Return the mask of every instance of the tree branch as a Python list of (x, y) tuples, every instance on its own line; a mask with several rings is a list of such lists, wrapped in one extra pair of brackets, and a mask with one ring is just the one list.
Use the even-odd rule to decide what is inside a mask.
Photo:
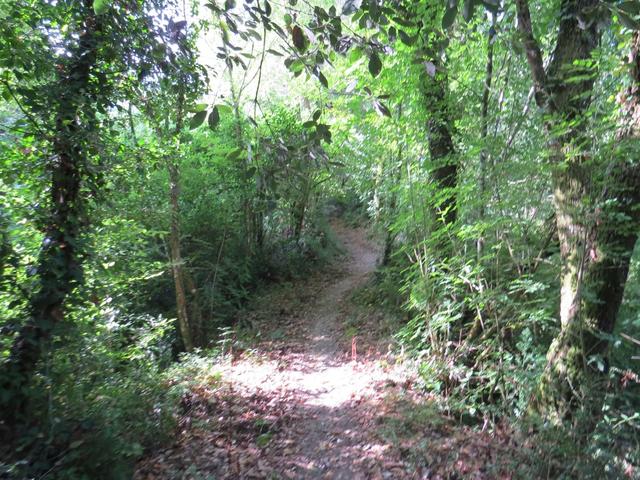
[(531, 71), (532, 76), (536, 102), (539, 107), (543, 108), (548, 106), (547, 104), (549, 97), (547, 90), (547, 78), (544, 66), (542, 54), (538, 43), (533, 34), (528, 0), (516, 0), (516, 8), (517, 12), (518, 28), (522, 35), (528, 63)]

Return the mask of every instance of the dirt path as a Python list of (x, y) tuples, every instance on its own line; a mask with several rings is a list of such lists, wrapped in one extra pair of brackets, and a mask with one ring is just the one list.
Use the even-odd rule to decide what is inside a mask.
[(223, 376), (246, 395), (265, 394), (269, 396), (279, 395), (282, 401), (287, 402), (287, 419), (278, 432), (278, 442), (274, 442), (272, 456), (263, 460), (274, 477), (303, 478), (352, 479), (381, 477), (387, 446), (381, 445), (376, 437), (370, 409), (372, 400), (378, 402), (381, 389), (386, 381), (397, 383), (399, 372), (381, 369), (372, 357), (357, 359), (357, 339), (355, 356), (342, 331), (343, 320), (350, 310), (350, 294), (369, 279), (376, 266), (378, 248), (367, 239), (365, 230), (348, 228), (336, 222), (332, 226), (346, 253), (337, 271), (309, 279), (305, 285), (297, 285), (302, 298), (301, 311), (288, 313), (294, 329), (286, 332), (287, 340), (281, 345), (277, 356), (270, 355), (271, 361), (243, 359), (224, 369)]
[[(350, 301), (352, 292), (367, 281), (375, 268), (379, 250), (367, 238), (366, 231), (334, 223), (333, 228), (347, 254), (332, 268), (289, 286), (285, 285), (260, 298), (244, 318), (244, 322), (253, 325), (254, 337), (248, 340), (237, 339), (232, 353), (222, 360), (202, 358), (182, 398), (183, 414), (174, 444), (143, 459), (137, 466), (134, 479), (317, 479), (382, 480), (387, 479), (512, 478), (485, 472), (485, 465), (502, 451), (487, 434), (474, 433), (444, 418), (428, 395), (413, 390), (411, 376), (389, 356), (385, 354), (384, 335), (376, 335), (381, 320), (374, 310), (363, 312)], [(352, 339), (355, 333), (357, 358), (353, 358)]]
[(182, 431), (175, 445), (141, 462), (135, 478), (326, 478), (337, 479), (402, 478), (406, 473), (395, 452), (377, 438), (375, 418), (380, 408), (381, 392), (387, 384), (395, 385), (404, 379), (400, 370), (380, 366), (375, 354), (366, 356), (356, 338), (356, 359), (352, 358), (352, 347), (341, 326), (351, 309), (350, 294), (366, 282), (376, 266), (378, 248), (367, 239), (365, 230), (348, 228), (335, 222), (333, 228), (345, 251), (345, 256), (332, 271), (313, 276), (291, 289), (266, 297), (251, 320), (264, 338), (255, 348), (245, 350), (231, 361), (217, 364), (213, 376), (222, 378), (214, 384), (199, 384), (183, 401), (185, 412), (182, 422)]
[(298, 431), (298, 455), (307, 462), (307, 468), (301, 472), (303, 477), (321, 478), (351, 479), (359, 476), (364, 478), (369, 466), (361, 461), (366, 458), (370, 444), (362, 433), (360, 420), (364, 417), (358, 407), (383, 379), (377, 368), (367, 371), (372, 365), (357, 364), (357, 345), (349, 361), (345, 359), (338, 340), (341, 336), (341, 314), (351, 292), (365, 282), (376, 267), (377, 248), (365, 239), (364, 232), (345, 228), (335, 223), (334, 230), (342, 242), (347, 253), (344, 278), (324, 289), (308, 317), (311, 327), (311, 341), (308, 356), (310, 369), (299, 378), (302, 389), (300, 393), (307, 420), (300, 425)]

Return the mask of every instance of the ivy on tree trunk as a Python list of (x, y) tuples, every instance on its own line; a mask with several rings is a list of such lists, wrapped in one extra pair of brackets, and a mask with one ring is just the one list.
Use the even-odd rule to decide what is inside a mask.
[(84, 0), (82, 4), (83, 19), (77, 47), (67, 62), (60, 66), (58, 78), (52, 86), (58, 93), (55, 108), (55, 123), (51, 140), (52, 154), (47, 165), (50, 184), (48, 203), (46, 214), (42, 221), (44, 236), (38, 258), (37, 269), (39, 284), (30, 301), (29, 316), (14, 342), (4, 372), (2, 387), (11, 393), (9, 405), (2, 408), (6, 420), (10, 423), (17, 421), (16, 414), (23, 411), (27, 404), (26, 391), (38, 363), (47, 349), (55, 328), (66, 319), (65, 301), (82, 279), (81, 250), (80, 246), (82, 227), (85, 221), (85, 200), (82, 195), (83, 183), (89, 175), (87, 167), (89, 152), (88, 138), (94, 119), (96, 99), (93, 94), (96, 90), (92, 72), (98, 60), (98, 53), (102, 42), (100, 17), (95, 14), (92, 0)]

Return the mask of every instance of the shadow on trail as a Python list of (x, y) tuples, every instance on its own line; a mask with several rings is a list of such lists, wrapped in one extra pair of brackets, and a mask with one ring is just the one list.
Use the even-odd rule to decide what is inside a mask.
[[(495, 435), (461, 428), (441, 416), (432, 404), (419, 401), (402, 385), (387, 384), (377, 399), (353, 399), (333, 407), (293, 402), (294, 393), (288, 392), (277, 395), (260, 391), (246, 396), (228, 385), (219, 385), (215, 390), (195, 391), (183, 400), (184, 413), (178, 442), (140, 464), (134, 479), (139, 480), (162, 479), (339, 479), (483, 479), (512, 478), (509, 474), (517, 468), (510, 456), (508, 442), (497, 441)], [(318, 417), (326, 422), (322, 429), (323, 440), (312, 444), (300, 444), (301, 436), (308, 435), (305, 425), (315, 425)], [(342, 428), (344, 417), (353, 415), (356, 409), (360, 418), (357, 428)]]
[[(383, 471), (394, 476), (385, 478), (421, 478), (407, 472), (404, 465), (399, 461), (391, 443), (371, 433), (371, 425), (362, 424), (355, 428), (344, 428), (344, 417), (351, 416), (356, 408), (363, 421), (376, 422), (382, 401), (374, 400), (351, 399), (334, 407), (312, 404), (314, 396), (309, 396), (310, 403), (301, 403), (295, 400), (295, 392), (284, 392), (278, 395), (259, 391), (246, 396), (229, 386), (221, 386), (214, 392), (192, 392), (183, 399), (184, 414), (181, 420), (181, 430), (178, 442), (138, 466), (135, 479), (176, 478), (192, 479), (209, 478), (223, 479), (242, 478), (324, 478), (347, 479), (383, 478)], [(312, 444), (301, 444), (299, 439), (307, 434), (307, 425), (315, 425), (318, 418), (324, 420), (320, 428), (323, 440)]]

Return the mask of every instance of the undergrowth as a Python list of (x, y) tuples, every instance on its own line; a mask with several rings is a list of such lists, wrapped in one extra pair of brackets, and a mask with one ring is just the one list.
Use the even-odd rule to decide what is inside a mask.
[[(180, 421), (183, 397), (196, 389), (213, 387), (221, 380), (214, 366), (234, 349), (246, 349), (252, 342), (250, 329), (242, 325), (234, 326), (231, 321), (247, 302), (238, 302), (225, 315), (208, 326), (210, 341), (206, 349), (176, 357), (176, 320), (163, 314), (137, 313), (145, 297), (130, 297), (124, 284), (115, 283), (115, 288), (98, 303), (79, 301), (72, 318), (75, 331), (72, 342), (57, 346), (46, 356), (43, 369), (32, 386), (30, 410), (35, 413), (12, 451), (1, 445), (0, 478), (16, 479), (33, 478), (74, 480), (105, 479), (130, 479), (136, 461), (146, 453), (165, 444), (174, 436)], [(251, 275), (263, 275), (263, 279), (250, 288), (255, 292), (284, 285), (331, 261), (340, 251), (325, 219), (317, 215), (300, 239), (275, 242), (262, 253), (265, 264)], [(152, 277), (148, 281), (156, 283), (152, 290), (165, 290), (160, 285), (169, 281), (167, 277)], [(78, 297), (96, 298), (80, 291)], [(130, 274), (135, 262), (123, 271)]]
[[(396, 256), (391, 264), (379, 271), (375, 281), (359, 295), (361, 302), (374, 301), (403, 324), (396, 332), (399, 347), (416, 363), (420, 389), (428, 396), (436, 399), (425, 412), (430, 413), (436, 404), (439, 411), (460, 426), (480, 433), (486, 429), (498, 433), (505, 423), (512, 427), (513, 456), (518, 459), (509, 467), (516, 478), (640, 478), (640, 385), (636, 366), (630, 361), (634, 347), (630, 338), (637, 338), (637, 304), (640, 293), (637, 286), (638, 260), (636, 256), (622, 310), (619, 328), (611, 338), (611, 354), (607, 366), (594, 357), (593, 364), (605, 369), (590, 392), (604, 392), (604, 404), (599, 411), (590, 410), (588, 398), (571, 420), (559, 425), (542, 422), (531, 407), (539, 377), (546, 364), (545, 353), (557, 328), (552, 317), (556, 301), (543, 275), (523, 277), (500, 284), (485, 283), (483, 288), (474, 288), (475, 277), (482, 283), (482, 272), (475, 272), (468, 265), (452, 262), (434, 267), (432, 277), (426, 278), (412, 265)], [(386, 435), (393, 435), (393, 429), (410, 429), (414, 411), (407, 409), (405, 418), (385, 424)], [(471, 339), (467, 337), (478, 315), (482, 315), (482, 331)]]

